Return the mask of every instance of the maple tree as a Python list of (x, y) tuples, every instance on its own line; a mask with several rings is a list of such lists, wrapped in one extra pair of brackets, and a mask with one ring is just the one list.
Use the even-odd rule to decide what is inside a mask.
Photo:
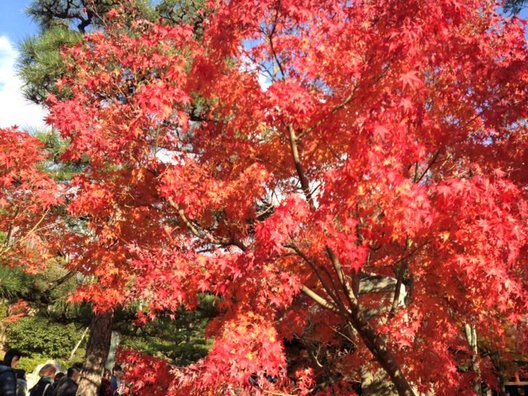
[[(92, 30), (104, 28), (105, 15), (119, 1), (111, 0), (34, 0), (27, 12), (37, 22), (41, 29), (39, 34), (24, 41), (19, 62), (20, 73), (25, 83), (23, 92), (27, 98), (41, 104), (49, 93), (68, 96), (67, 92), (58, 92), (54, 83), (64, 72), (64, 63), (60, 55), (60, 47), (73, 45), (79, 41), (82, 34)], [(79, 393), (85, 395), (96, 393), (109, 350), (110, 333), (115, 326), (119, 327), (119, 323), (115, 323), (112, 312), (96, 312), (90, 327), (90, 338), (86, 352), (86, 362), (79, 386)], [(204, 15), (195, 13), (202, 1), (198, 0), (181, 1), (175, 0), (157, 1), (155, 5), (143, 0), (137, 0), (131, 3), (136, 6), (134, 18), (147, 18), (154, 21), (162, 15), (173, 23), (184, 20), (188, 23), (193, 23), (198, 33)], [(72, 173), (79, 172), (83, 165), (83, 159), (65, 165), (54, 152), (53, 159), (53, 177), (63, 180), (67, 185)], [(78, 243), (74, 239), (76, 234), (83, 231), (84, 219), (67, 216), (64, 220), (68, 228), (60, 238), (69, 240), (70, 245)], [(71, 278), (82, 279), (75, 267), (71, 266), (68, 273), (57, 282)], [(56, 287), (56, 280), (50, 284), (51, 289)]]
[[(55, 85), (65, 96), (48, 96), (49, 122), (70, 142), (64, 160), (89, 159), (85, 171), (71, 181), (69, 213), (86, 219), (90, 233), (65, 247), (72, 258), (70, 265), (89, 279), (72, 296), (73, 301), (91, 301), (101, 310), (140, 302), (139, 322), (183, 308), (195, 309), (200, 293), (217, 294), (223, 314), (210, 323), (208, 332), (216, 341), (208, 356), (192, 366), (176, 369), (148, 359), (135, 367), (158, 367), (150, 373), (129, 370), (138, 390), (151, 394), (202, 394), (206, 391), (275, 390), (310, 393), (315, 381), (315, 367), (305, 364), (288, 368), (284, 341), (300, 336), (339, 353), (327, 354), (325, 364), (340, 376), (325, 390), (345, 390), (363, 367), (382, 368), (402, 396), (433, 389), (438, 394), (470, 392), (475, 382), (494, 383), (493, 361), (468, 344), (464, 329), (475, 332), (493, 349), (503, 351), (509, 328), (525, 335), (527, 239), (527, 56), (523, 22), (496, 14), (494, 1), (362, 1), (235, 0), (206, 2), (198, 36), (194, 24), (132, 20), (134, 4), (107, 12), (105, 30), (85, 35), (81, 44), (64, 50), (65, 74)], [(376, 279), (390, 286), (383, 291), (373, 285)], [(137, 363), (142, 357), (124, 354)]]
[(50, 257), (50, 248), (57, 244), (53, 239), (54, 232), (59, 230), (53, 228), (54, 218), (53, 207), (61, 203), (62, 199), (59, 186), (38, 166), (47, 157), (42, 143), (38, 139), (14, 128), (0, 129), (0, 257), (2, 265), (16, 265), (30, 271), (36, 271), (42, 268)]

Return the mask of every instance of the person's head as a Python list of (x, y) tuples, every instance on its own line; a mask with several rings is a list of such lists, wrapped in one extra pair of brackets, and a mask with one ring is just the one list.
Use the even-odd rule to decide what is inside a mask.
[(113, 375), (118, 378), (120, 378), (122, 376), (123, 372), (123, 370), (121, 366), (117, 364), (113, 367)]
[(110, 370), (106, 368), (105, 368), (103, 372), (103, 378), (110, 380), (111, 376), (112, 375)]
[(68, 368), (67, 373), (68, 378), (69, 378), (75, 382), (78, 382), (79, 379), (81, 374), (82, 369), (83, 368), (77, 365), (73, 365), (72, 367)]
[(65, 373), (61, 372), (57, 372), (54, 377), (54, 381), (56, 382), (60, 381), (63, 377), (64, 379)]
[(49, 363), (47, 364), (46, 364), (40, 369), (39, 374), (40, 377), (53, 378), (57, 370), (57, 369), (54, 364)]
[(22, 354), (19, 350), (15, 349), (11, 349), (6, 352), (6, 353), (4, 357), (4, 365), (5, 365), (9, 367), (16, 368), (20, 359), (22, 355)]

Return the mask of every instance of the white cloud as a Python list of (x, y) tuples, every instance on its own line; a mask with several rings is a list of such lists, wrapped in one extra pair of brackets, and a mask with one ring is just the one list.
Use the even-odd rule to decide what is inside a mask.
[(262, 65), (257, 64), (253, 61), (247, 55), (243, 55), (241, 59), (241, 63), (240, 70), (245, 71), (252, 72), (256, 74), (257, 80), (262, 91), (265, 92), (272, 85), (272, 81), (270, 80), (269, 76), (265, 74), (262, 70)]
[(262, 91), (267, 91), (267, 90), (271, 85), (272, 84), (271, 80), (267, 75), (260, 71), (259, 70), (258, 77), (258, 81)]
[(35, 104), (25, 99), (22, 92), (22, 80), (17, 76), (16, 67), (16, 61), (18, 56), (18, 52), (15, 46), (7, 36), (0, 36), (0, 127), (3, 128), (16, 125), (22, 128), (31, 130), (49, 128), (45, 126), (44, 118), (47, 113), (43, 107)]

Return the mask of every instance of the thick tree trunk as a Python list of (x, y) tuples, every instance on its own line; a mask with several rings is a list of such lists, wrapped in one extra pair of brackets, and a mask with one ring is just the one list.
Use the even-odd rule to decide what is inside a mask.
[(76, 394), (79, 396), (96, 396), (99, 385), (100, 385), (103, 372), (109, 351), (112, 331), (113, 315), (112, 311), (97, 315), (95, 315), (90, 327), (90, 337), (88, 343), (85, 363), (78, 389)]
[(352, 325), (376, 360), (386, 372), (390, 378), (400, 396), (414, 396), (415, 394), (412, 388), (403, 374), (399, 365), (392, 353), (388, 349), (384, 340), (373, 329), (363, 315), (356, 301), (353, 301), (350, 314)]
[[(336, 255), (329, 249), (327, 249), (328, 255), (334, 266), (336, 272), (344, 290), (348, 296), (349, 309), (347, 309), (344, 303), (336, 302), (341, 313), (348, 316), (350, 324), (355, 329), (366, 346), (380, 365), (390, 378), (393, 383), (396, 390), (400, 396), (414, 396), (415, 393), (403, 373), (400, 366), (392, 352), (388, 348), (384, 340), (369, 323), (361, 306), (360, 305), (356, 295), (354, 294), (343, 273), (341, 265)], [(324, 287), (330, 289), (329, 285)]]
[(380, 369), (376, 370), (371, 367), (362, 367), (361, 372), (361, 384), (362, 396), (396, 396), (397, 394), (395, 387), (385, 371), (386, 370)]
[(384, 339), (378, 334), (368, 321), (356, 297), (344, 276), (339, 262), (334, 253), (328, 248), (329, 256), (333, 263), (336, 272), (338, 276), (338, 282), (341, 282), (343, 289), (347, 295), (347, 302), (344, 301), (337, 297), (337, 292), (332, 289), (332, 285), (324, 278), (320, 274), (316, 265), (297, 248), (293, 244), (292, 249), (296, 251), (303, 259), (311, 265), (321, 281), (323, 287), (332, 298), (332, 304), (308, 288), (303, 286), (303, 292), (323, 307), (330, 309), (346, 318), (350, 325), (358, 334), (367, 348), (390, 378), (393, 383), (396, 390), (400, 396), (414, 396), (415, 393), (403, 373), (400, 366), (392, 352), (388, 348)]

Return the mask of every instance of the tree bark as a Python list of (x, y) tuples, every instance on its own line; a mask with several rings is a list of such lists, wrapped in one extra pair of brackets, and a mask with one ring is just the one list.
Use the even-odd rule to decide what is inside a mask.
[(362, 396), (396, 396), (397, 394), (394, 385), (388, 376), (386, 372), (382, 369), (374, 369), (363, 366), (361, 369), (361, 384)]
[(105, 367), (111, 371), (115, 365), (115, 359), (116, 351), (119, 345), (120, 341), (120, 333), (116, 332), (117, 331), (112, 331), (111, 336), (111, 340), (110, 345), (109, 352), (105, 365)]
[[(327, 248), (328, 256), (333, 265), (344, 292), (346, 293), (349, 306), (349, 309), (344, 308), (344, 304), (334, 300), (337, 305), (348, 314), (349, 322), (357, 332), (364, 343), (377, 361), (389, 376), (400, 396), (414, 396), (415, 394), (413, 390), (402, 371), (400, 366), (395, 357), (388, 348), (385, 341), (375, 330), (368, 321), (357, 298), (345, 277), (342, 271), (342, 266), (334, 252), (329, 248)], [(388, 280), (384, 280), (384, 284)]]
[(113, 312), (108, 312), (95, 315), (90, 326), (90, 337), (88, 343), (85, 363), (76, 395), (81, 396), (96, 396), (99, 385), (100, 385), (103, 372), (109, 351), (111, 338), (113, 319)]
[(353, 301), (352, 309), (350, 313), (352, 325), (376, 360), (388, 374), (400, 396), (414, 396), (415, 393), (402, 372), (398, 363), (393, 355), (389, 350), (385, 342), (374, 330), (365, 318), (357, 304)]

